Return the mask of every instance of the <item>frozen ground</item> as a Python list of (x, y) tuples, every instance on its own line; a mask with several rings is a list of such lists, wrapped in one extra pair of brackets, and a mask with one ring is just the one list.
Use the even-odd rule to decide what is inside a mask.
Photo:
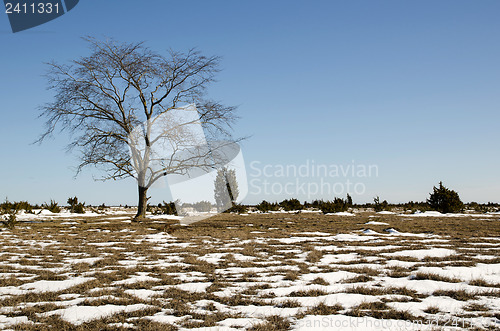
[(121, 329), (158, 330), (194, 329), (207, 330), (409, 330), (500, 329), (500, 215), (490, 214), (482, 217), (463, 215), (446, 216), (431, 214), (414, 217), (397, 214), (352, 214), (322, 215), (313, 213), (281, 214), (220, 215), (188, 226), (180, 226), (177, 219), (156, 218), (145, 224), (130, 223), (127, 211), (115, 210), (105, 215), (51, 215), (47, 213), (23, 216), (25, 221), (14, 230), (0, 229), (0, 329), (41, 330), (51, 328), (57, 330)]

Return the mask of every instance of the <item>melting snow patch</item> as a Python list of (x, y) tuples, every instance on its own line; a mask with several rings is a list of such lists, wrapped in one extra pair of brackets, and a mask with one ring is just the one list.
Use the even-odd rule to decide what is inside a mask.
[(313, 236), (330, 236), (331, 234), (332, 233), (318, 232), (302, 232), (300, 233), (294, 233), (294, 235), (298, 235)]
[(161, 294), (163, 292), (145, 289), (138, 289), (136, 290), (132, 289), (128, 289), (130, 290), (125, 290), (124, 293), (131, 295), (143, 300), (147, 300), (153, 296)]
[(172, 237), (172, 236), (167, 233), (159, 233), (155, 234), (147, 235), (144, 237), (144, 240), (151, 242), (167, 242), (174, 237)]
[(342, 262), (352, 261), (358, 258), (358, 254), (356, 253), (352, 253), (348, 254), (340, 254), (334, 255), (328, 254), (323, 256), (320, 261), (319, 264), (327, 265), (330, 264)]
[(199, 282), (197, 283), (186, 283), (175, 285), (172, 286), (184, 291), (193, 292), (205, 292), (206, 288), (207, 288), (213, 283), (209, 282)]
[(164, 311), (154, 314), (156, 315), (145, 317), (145, 318), (154, 322), (166, 324), (175, 324), (187, 318), (191, 318), (191, 315), (187, 315), (180, 317), (174, 316), (170, 310), (162, 310)]
[(328, 213), (324, 215), (330, 215), (345, 216), (355, 216), (355, 214), (348, 212), (338, 212), (334, 213)]
[(386, 229), (383, 231), (387, 232), (392, 235), (403, 236), (421, 237), (425, 237), (434, 236), (436, 235), (431, 235), (423, 233), (420, 234), (408, 233), (399, 232), (399, 231), (393, 228), (388, 228), (390, 229)]
[(18, 324), (27, 323), (31, 324), (34, 322), (32, 322), (25, 316), (12, 317), (8, 317), (4, 315), (0, 315), (0, 329), (4, 329), (4, 328)]
[(378, 233), (377, 232), (370, 229), (366, 229), (362, 231), (363, 234), (378, 235), (380, 234)]
[(456, 251), (454, 250), (442, 248), (430, 248), (432, 249), (409, 250), (405, 250), (397, 252), (389, 253), (381, 253), (381, 255), (392, 256), (407, 256), (422, 259), (426, 257), (444, 257), (456, 254)]
[(93, 264), (98, 261), (104, 258), (102, 257), (90, 257), (92, 258), (74, 259), (65, 259), (66, 264), (67, 263), (74, 264), (82, 263)]
[(118, 313), (125, 312), (131, 312), (144, 309), (152, 307), (144, 304), (133, 304), (135, 305), (123, 306), (115, 305), (93, 306), (75, 306), (63, 309), (56, 310), (41, 314), (42, 316), (46, 316), (59, 315), (64, 320), (75, 325), (79, 325), (86, 322), (108, 316)]
[(160, 279), (149, 276), (147, 272), (139, 272), (138, 275), (131, 276), (130, 278), (119, 281), (116, 281), (111, 284), (115, 285), (126, 284), (131, 284), (139, 282), (152, 281), (160, 281)]
[[(217, 323), (218, 326), (230, 328), (231, 327), (243, 328), (247, 327), (246, 328), (262, 323), (262, 320), (255, 318), (228, 318)], [(215, 329), (217, 330), (221, 330), (219, 327)]]
[(56, 292), (61, 291), (86, 282), (95, 278), (75, 277), (77, 278), (71, 278), (66, 280), (58, 281), (51, 281), (43, 280), (21, 285), (19, 288), (23, 290), (30, 290), (36, 292)]
[(313, 280), (319, 277), (331, 284), (337, 283), (345, 279), (352, 278), (359, 275), (355, 273), (344, 271), (335, 271), (337, 272), (323, 273), (316, 273), (302, 274), (301, 279), (308, 282)]

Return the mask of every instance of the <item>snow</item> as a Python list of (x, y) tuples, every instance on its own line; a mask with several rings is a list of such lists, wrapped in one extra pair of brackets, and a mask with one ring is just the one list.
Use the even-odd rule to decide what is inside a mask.
[(110, 316), (117, 313), (128, 312), (132, 312), (145, 309), (152, 306), (150, 306), (143, 304), (137, 304), (125, 306), (121, 305), (112, 305), (108, 304), (103, 306), (75, 306), (44, 313), (40, 314), (45, 317), (47, 316), (58, 315), (64, 320), (75, 325), (79, 325), (86, 322), (105, 317)]
[[(262, 320), (261, 320), (257, 318), (229, 318), (218, 322), (217, 325), (221, 327), (236, 327), (240, 328), (249, 327), (262, 323)], [(215, 330), (221, 330), (218, 326)]]
[(346, 262), (355, 260), (359, 258), (358, 254), (356, 253), (351, 253), (347, 254), (339, 254), (335, 255), (327, 254), (322, 257), (319, 263), (324, 265), (333, 264), (341, 262)]
[(413, 257), (418, 259), (422, 259), (426, 257), (444, 257), (456, 254), (456, 251), (454, 250), (442, 248), (431, 248), (429, 249), (407, 250), (389, 253), (381, 253), (381, 255), (396, 257), (401, 256), (406, 256)]
[(151, 290), (145, 289), (128, 289), (130, 290), (125, 290), (124, 293), (131, 295), (143, 300), (147, 300), (154, 296), (160, 295), (164, 292)]
[(435, 274), (441, 276), (460, 279), (463, 281), (479, 280), (483, 280), (490, 283), (496, 284), (500, 284), (500, 264), (477, 264), (476, 266), (470, 267), (448, 266), (443, 268), (439, 267), (419, 267), (417, 271), (421, 272)]
[(280, 308), (273, 306), (261, 306), (249, 305), (247, 306), (233, 306), (231, 310), (241, 313), (245, 316), (252, 317), (263, 317), (275, 315), (279, 315), (283, 317), (293, 316), (297, 314), (302, 308)]
[(383, 231), (387, 232), (392, 235), (402, 236), (421, 237), (425, 237), (434, 236), (436, 235), (432, 235), (423, 233), (418, 234), (412, 233), (403, 233), (393, 228), (388, 228), (390, 229), (386, 229)]
[(185, 283), (171, 286), (181, 290), (191, 292), (205, 292), (208, 287), (213, 283), (210, 282), (195, 282), (191, 283)]
[(103, 259), (103, 257), (91, 257), (91, 258), (73, 259), (65, 259), (66, 264), (67, 263), (74, 264), (82, 263), (93, 264), (98, 261)]
[(183, 320), (191, 317), (190, 315), (186, 315), (181, 317), (174, 316), (170, 310), (165, 309), (161, 312), (157, 313), (152, 316), (149, 316), (145, 317), (145, 318), (154, 322), (168, 324), (175, 324)]
[(74, 278), (70, 278), (66, 280), (54, 281), (42, 280), (31, 283), (24, 284), (18, 287), (20, 288), (18, 289), (36, 292), (56, 292), (60, 291), (65, 290), (74, 286), (82, 284), (86, 282), (94, 279), (95, 278), (76, 277)]
[(13, 326), (17, 324), (26, 323), (30, 324), (34, 323), (30, 321), (26, 316), (8, 317), (4, 315), (0, 315), (0, 329), (4, 329), (8, 327)]
[(222, 259), (224, 257), (230, 253), (209, 253), (205, 255), (204, 256), (198, 257), (198, 259), (206, 262), (214, 264), (218, 264)]
[(345, 279), (352, 278), (356, 276), (358, 276), (358, 274), (350, 272), (344, 271), (335, 271), (337, 272), (323, 273), (315, 273), (303, 274), (300, 278), (305, 281), (309, 282), (319, 277), (323, 279), (327, 282), (331, 284), (337, 283)]
[(148, 272), (140, 272), (136, 274), (138, 275), (134, 275), (126, 279), (118, 281), (115, 281), (111, 284), (116, 285), (127, 284), (131, 284), (139, 282), (156, 281), (160, 281), (160, 279), (154, 277), (148, 276)]
[(297, 235), (314, 236), (331, 236), (331, 233), (319, 232), (303, 232), (299, 233), (293, 233), (293, 235)]
[(369, 225), (389, 225), (389, 223), (382, 222), (376, 221), (370, 221), (364, 224)]

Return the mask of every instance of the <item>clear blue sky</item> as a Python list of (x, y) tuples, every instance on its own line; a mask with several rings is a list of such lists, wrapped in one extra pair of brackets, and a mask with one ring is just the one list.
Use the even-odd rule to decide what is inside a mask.
[[(140, 1), (112, 1), (82, 0), (75, 8), (64, 16), (36, 28), (15, 34), (11, 32), (6, 13), (0, 13), (0, 112), (0, 198), (38, 202), (54, 199), (62, 203), (72, 194), (89, 203), (136, 204), (136, 187), (132, 180), (102, 183), (93, 181), (94, 170), (89, 168), (75, 180), (73, 168), (78, 164), (78, 155), (66, 153), (64, 148), (69, 136), (59, 135), (40, 146), (31, 144), (43, 130), (37, 107), (53, 98), (46, 87), (44, 62), (51, 60), (63, 63), (89, 53), (80, 36), (110, 37), (124, 41), (143, 41), (154, 50), (162, 52), (169, 48), (180, 50), (196, 47), (207, 55), (221, 55), (223, 71), (209, 91), (211, 97), (229, 105), (238, 105), (241, 118), (234, 130), (237, 136), (253, 135), (242, 146), (249, 176), (254, 181), (247, 201), (280, 200), (289, 196), (285, 193), (265, 195), (255, 193), (265, 178), (256, 175), (265, 166), (320, 164), (330, 166), (377, 165), (378, 176), (330, 177), (323, 179), (331, 184), (348, 180), (364, 185), (364, 194), (353, 195), (355, 202), (371, 201), (375, 195), (393, 202), (424, 200), (439, 181), (458, 191), (464, 201), (500, 201), (500, 129), (500, 38), (499, 1)], [(277, 187), (294, 182), (297, 178), (275, 176), (266, 179)], [(152, 190), (153, 202), (169, 199), (169, 193), (164, 190)], [(320, 182), (319, 177), (307, 176), (299, 183)], [(327, 194), (313, 194), (311, 198), (333, 198)], [(306, 198), (300, 188), (296, 188), (298, 198)]]

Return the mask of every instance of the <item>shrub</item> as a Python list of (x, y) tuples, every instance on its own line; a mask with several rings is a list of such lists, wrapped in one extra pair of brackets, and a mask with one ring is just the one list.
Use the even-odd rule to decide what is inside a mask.
[(383, 211), (388, 210), (386, 211), (390, 210), (387, 200), (385, 200), (381, 203), (380, 204), (380, 199), (378, 195), (375, 199), (374, 197), (374, 210), (377, 212)]
[(193, 207), (196, 211), (201, 212), (210, 212), (212, 208), (212, 204), (208, 201), (201, 201), (193, 204)]
[(299, 210), (303, 209), (303, 205), (301, 204), (299, 200), (293, 198), (291, 199), (286, 199), (279, 203), (279, 206), (283, 208), (286, 211)]
[(11, 210), (13, 210), (13, 209), (17, 211), (24, 210), (25, 212), (32, 213), (33, 208), (34, 209), (39, 209), (39, 205), (31, 205), (29, 202), (25, 201), (13, 202), (9, 202), (7, 198), (3, 203), (0, 204), (0, 213), (7, 213)]
[(51, 199), (50, 204), (44, 203), (42, 207), (52, 212), (53, 213), (59, 213), (61, 212), (61, 208), (57, 205), (59, 204), (53, 200), (52, 201)]
[(347, 196), (345, 200), (340, 198), (336, 198), (335, 197), (333, 201), (329, 201), (317, 200), (312, 202), (311, 206), (319, 209), (325, 214), (329, 213), (333, 213), (347, 211), (352, 205), (352, 199), (348, 193)]
[(248, 208), (247, 206), (240, 204), (234, 204), (233, 206), (225, 211), (223, 212), (228, 213), (233, 213), (242, 214), (247, 212)]
[(442, 213), (454, 213), (462, 211), (464, 209), (464, 205), (459, 196), (457, 192), (449, 189), (444, 186), (442, 182), (440, 182), (438, 187), (433, 187), (433, 191), (427, 201), (428, 205), (433, 209)]
[(162, 202), (164, 203), (160, 203), (159, 202), (158, 207), (160, 211), (159, 214), (177, 215), (176, 207), (174, 202), (170, 202), (168, 203), (164, 201)]
[(70, 208), (70, 212), (74, 213), (78, 213), (81, 214), (85, 213), (85, 203), (78, 202), (78, 198), (76, 196), (73, 198), (68, 198), (67, 203), (69, 204)]
[(8, 214), (6, 215), (2, 215), (1, 219), (1, 223), (6, 227), (10, 229), (12, 229), (18, 224), (17, 217), (16, 215), (17, 211), (13, 210)]
[(257, 205), (256, 206), (257, 209), (262, 212), (275, 211), (279, 210), (279, 206), (278, 203), (274, 202), (275, 203), (266, 202), (268, 201), (264, 200), (262, 202)]

